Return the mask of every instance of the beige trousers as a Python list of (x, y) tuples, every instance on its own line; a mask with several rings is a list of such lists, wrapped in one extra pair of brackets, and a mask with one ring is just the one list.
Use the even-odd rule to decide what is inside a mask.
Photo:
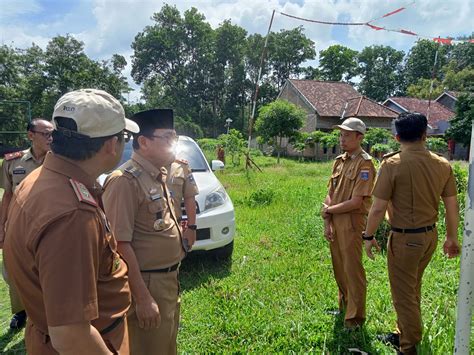
[(180, 309), (178, 271), (166, 273), (142, 273), (143, 278), (151, 295), (157, 303), (160, 311), (161, 321), (159, 328), (147, 330), (141, 329), (138, 325), (138, 320), (134, 311), (133, 303), (128, 318), (131, 355), (177, 354), (177, 345), (176, 341), (179, 322)]
[(407, 234), (391, 232), (388, 243), (388, 269), (393, 303), (397, 314), (397, 323), (400, 333), (400, 343), (401, 351), (405, 354), (416, 354), (416, 345), (422, 340), (422, 324), (420, 302), (421, 304), (421, 290), (422, 278), (424, 271), (431, 259), (437, 244), (437, 234), (436, 229), (425, 233)]
[(366, 315), (366, 296), (367, 284), (365, 272), (362, 263), (362, 243), (361, 234), (365, 227), (366, 219), (365, 215), (361, 214), (333, 214), (332, 219), (333, 232), (335, 240), (330, 245), (334, 274), (339, 290), (339, 307), (341, 311), (345, 309), (345, 324), (349, 326), (354, 325), (360, 325), (365, 321)]

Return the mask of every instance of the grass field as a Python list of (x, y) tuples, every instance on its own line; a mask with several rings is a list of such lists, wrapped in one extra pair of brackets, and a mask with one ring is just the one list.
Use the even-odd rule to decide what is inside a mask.
[[(235, 204), (237, 227), (234, 255), (231, 262), (225, 263), (195, 255), (184, 263), (181, 274), (182, 296), (182, 315), (178, 341), (180, 353), (320, 353), (333, 354), (350, 353), (349, 348), (357, 348), (370, 354), (393, 354), (393, 350), (375, 339), (376, 334), (393, 330), (395, 322), (388, 283), (385, 255), (378, 255), (374, 262), (363, 257), (368, 277), (367, 324), (362, 330), (349, 333), (344, 331), (341, 318), (330, 315), (328, 311), (337, 308), (337, 289), (333, 276), (328, 245), (322, 236), (322, 220), (317, 213), (326, 193), (326, 186), (331, 163), (301, 163), (283, 159), (279, 167), (273, 158), (260, 158), (256, 160), (264, 172), (246, 172), (241, 168), (229, 168), (218, 174)], [(456, 296), (459, 274), (459, 259), (446, 260), (439, 245), (432, 261), (425, 273), (422, 300), (422, 308), (424, 323), (424, 337), (421, 347), (422, 354), (439, 354), (452, 353), (454, 339)], [(22, 334), (12, 336), (6, 331), (10, 317), (6, 284), (0, 281), (0, 353), (23, 354)], [(440, 236), (444, 227), (440, 222)]]

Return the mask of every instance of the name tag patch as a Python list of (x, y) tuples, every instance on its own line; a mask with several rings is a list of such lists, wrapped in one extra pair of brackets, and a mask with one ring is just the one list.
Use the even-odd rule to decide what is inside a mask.
[(26, 174), (26, 169), (22, 168), (17, 168), (13, 170), (12, 173), (16, 175), (22, 174)]
[(360, 172), (360, 176), (361, 180), (366, 181), (369, 179), (369, 170), (361, 170)]

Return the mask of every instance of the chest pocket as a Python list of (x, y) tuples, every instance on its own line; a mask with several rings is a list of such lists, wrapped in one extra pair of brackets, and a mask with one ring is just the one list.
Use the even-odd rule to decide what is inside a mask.
[(331, 177), (331, 181), (330, 181), (332, 189), (336, 189), (340, 180), (341, 174), (340, 168), (339, 170), (332, 174)]
[(344, 176), (349, 180), (353, 181), (357, 176), (358, 168), (357, 166), (352, 166), (354, 167), (351, 167), (344, 172)]
[(12, 181), (14, 186), (18, 185), (26, 176), (26, 170), (24, 167), (18, 166), (19, 167), (15, 167), (12, 171)]

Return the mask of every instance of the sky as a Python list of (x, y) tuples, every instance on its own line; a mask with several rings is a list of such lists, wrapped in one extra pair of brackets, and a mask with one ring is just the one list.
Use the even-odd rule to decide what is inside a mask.
[[(33, 43), (45, 48), (49, 40), (55, 36), (69, 34), (84, 42), (86, 55), (95, 60), (109, 59), (116, 53), (124, 56), (128, 62), (125, 72), (130, 85), (134, 90), (128, 98), (131, 103), (140, 98), (140, 88), (130, 76), (133, 51), (131, 47), (134, 37), (148, 25), (154, 24), (151, 18), (154, 12), (159, 12), (164, 3), (176, 6), (182, 14), (188, 9), (195, 7), (202, 13), (214, 29), (226, 19), (242, 27), (250, 34), (257, 33), (265, 35), (268, 29), (272, 12), (276, 11), (271, 31), (288, 30), (302, 25), (306, 36), (315, 42), (315, 48), (318, 53), (333, 44), (340, 44), (358, 50), (371, 45), (389, 45), (397, 49), (407, 52), (416, 41), (417, 37), (384, 31), (376, 31), (365, 26), (332, 26), (300, 21), (280, 14), (284, 13), (313, 20), (336, 22), (366, 22), (402, 7), (407, 7), (404, 11), (374, 22), (377, 26), (391, 28), (400, 28), (430, 37), (456, 37), (462, 35), (470, 35), (474, 30), (474, 0), (421, 0), (414, 2), (410, 0), (290, 0), (172, 0), (164, 1), (140, 0), (0, 0), (0, 43), (20, 48), (28, 48)], [(317, 61), (308, 64), (315, 65)]]

